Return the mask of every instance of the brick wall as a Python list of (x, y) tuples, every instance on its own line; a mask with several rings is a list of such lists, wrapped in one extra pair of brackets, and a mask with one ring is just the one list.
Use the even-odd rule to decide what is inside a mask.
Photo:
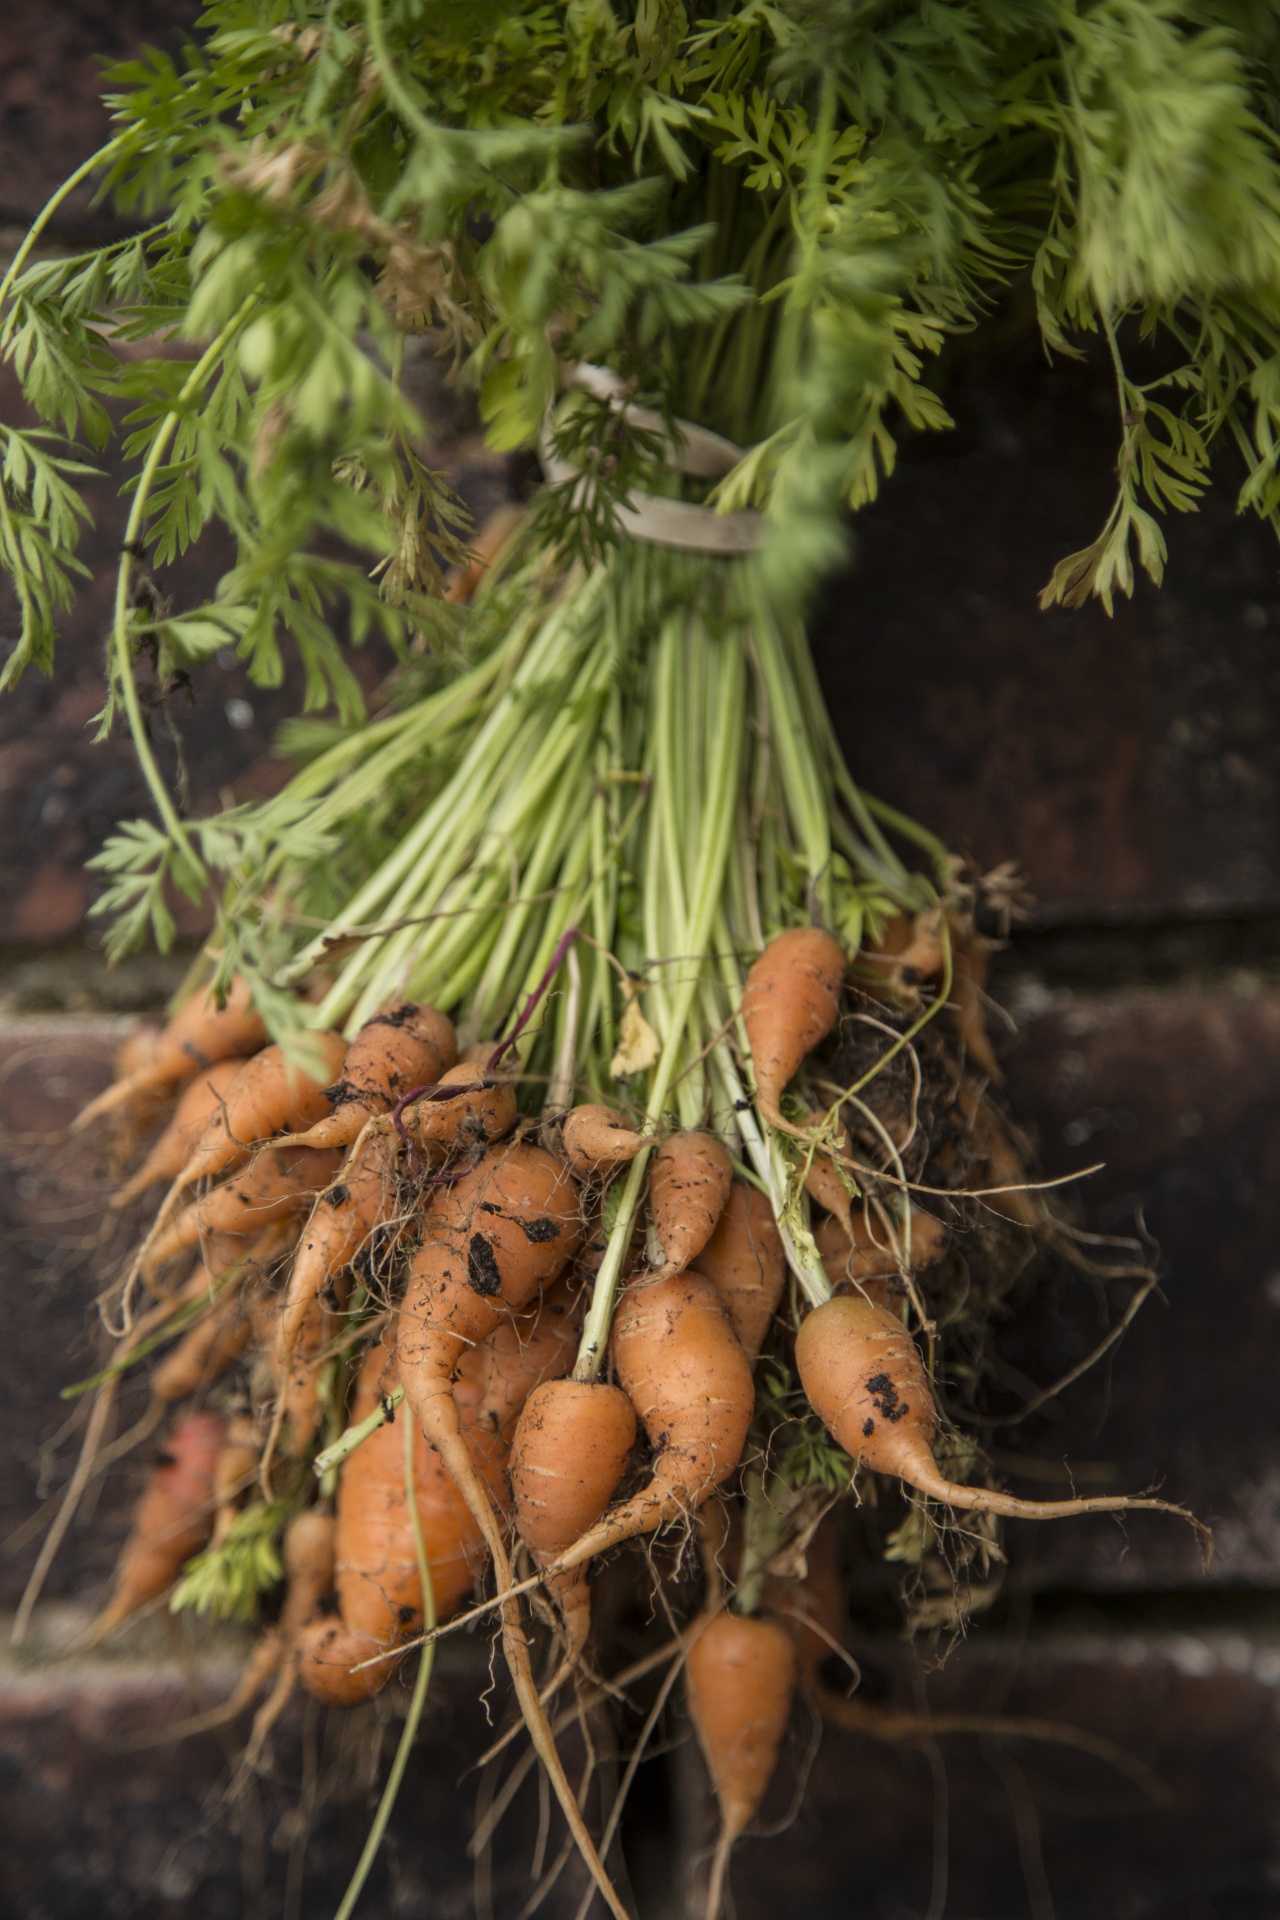
[[(1219, 1552), (1206, 1575), (1182, 1529), (1156, 1517), (1011, 1527), (1007, 1593), (944, 1664), (890, 1632), (882, 1594), (856, 1589), (848, 1631), (868, 1699), (1061, 1720), (1117, 1743), (1160, 1776), (1156, 1798), (1085, 1752), (1049, 1742), (964, 1736), (890, 1747), (828, 1728), (817, 1751), (802, 1713), (770, 1813), (781, 1821), (806, 1770), (809, 1790), (784, 1833), (743, 1844), (734, 1875), (739, 1920), (932, 1913), (959, 1920), (1236, 1919), (1280, 1913), (1276, 1834), (1280, 1461), (1271, 1387), (1280, 1303), (1280, 807), (1280, 595), (1273, 539), (1217, 501), (1174, 529), (1168, 584), (1116, 610), (1038, 615), (1034, 597), (1057, 557), (1088, 539), (1105, 510), (1114, 431), (1108, 378), (1014, 344), (953, 366), (954, 437), (912, 450), (880, 505), (859, 523), (855, 561), (829, 591), (816, 630), (820, 671), (856, 774), (986, 865), (1017, 858), (1038, 903), (997, 964), (1011, 1093), (1051, 1175), (1106, 1162), (1078, 1191), (1086, 1226), (1116, 1232), (1140, 1215), (1165, 1252), (1165, 1280), (1112, 1362), (998, 1444), (1001, 1468), (1019, 1492), (1153, 1484), (1213, 1524)], [(1, 1355), (0, 1602), (13, 1605), (36, 1547), (35, 1514), (70, 1459), (59, 1386), (90, 1364), (106, 1176), (60, 1129), (106, 1071), (123, 1015), (162, 1003), (176, 966), (149, 959), (108, 975), (92, 947), (83, 862), (115, 819), (143, 805), (128, 748), (88, 746), (119, 521), (109, 474), (95, 491), (89, 586), (67, 634), (63, 672), (0, 705), (0, 1267), (11, 1306)], [(140, 1735), (189, 1709), (190, 1650), (154, 1621), (91, 1663), (56, 1658), (101, 1593), (141, 1467), (109, 1480), (51, 1580), (32, 1659), (0, 1655), (0, 1914), (47, 1920), (75, 1915), (330, 1913), (369, 1814), (369, 1741), (300, 1709), (279, 1742), (273, 1776), (228, 1801), (230, 1743), (139, 1746)], [(26, 0), (0, 26), (0, 221), (16, 228), (97, 137), (94, 57), (172, 33), (191, 15), (171, 0), (36, 7)], [(484, 1744), (483, 1645), (450, 1650), (366, 1913), (469, 1915), (474, 1894), (461, 1843), (475, 1791), (462, 1772)], [(266, 789), (272, 728), (290, 702), (211, 662), (181, 723), (196, 797)], [(627, 1842), (644, 1920), (675, 1920), (674, 1888), (708, 1832), (700, 1768), (687, 1741), (642, 1769)], [(1009, 1377), (1054, 1378), (1097, 1340), (1102, 1302), (1080, 1278), (1058, 1277), (999, 1337)], [(538, 1815), (531, 1798), (494, 1854), (493, 1910), (518, 1911)], [(445, 450), (479, 508), (511, 485), (451, 415)], [(187, 599), (222, 568), (212, 545), (172, 585)], [(211, 1691), (236, 1648), (199, 1645)], [(77, 205), (59, 237), (99, 230), (106, 216)], [(388, 1750), (403, 1703), (391, 1689), (378, 1721)], [(572, 1914), (581, 1888), (565, 1881), (545, 1910)]]

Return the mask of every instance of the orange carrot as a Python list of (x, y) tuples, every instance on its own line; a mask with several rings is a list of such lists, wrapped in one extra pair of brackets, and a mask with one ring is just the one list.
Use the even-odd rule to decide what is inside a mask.
[[(313, 1620), (299, 1635), (299, 1671), (304, 1686), (317, 1697), (333, 1704), (355, 1704), (377, 1693), (396, 1668), (394, 1657), (354, 1672), (361, 1662), (394, 1649), (421, 1630), (423, 1596), (405, 1488), (404, 1444), (398, 1419), (379, 1428), (343, 1462), (338, 1488), (335, 1567), (338, 1616)], [(486, 1560), (482, 1535), (440, 1457), (415, 1430), (413, 1477), (438, 1619), (446, 1619), (470, 1591)], [(394, 1366), (388, 1367), (384, 1349), (374, 1346), (363, 1363), (351, 1415), (353, 1422), (366, 1417), (396, 1382)], [(491, 1455), (480, 1454), (474, 1470), (497, 1477)]]
[(342, 1271), (369, 1242), (377, 1227), (389, 1218), (396, 1201), (396, 1143), (394, 1138), (369, 1136), (343, 1168), (340, 1179), (319, 1192), (301, 1239), (281, 1311), (278, 1336), (281, 1366), (285, 1365), (311, 1302), (323, 1291), (334, 1275)]
[(225, 1058), (251, 1054), (266, 1041), (266, 1029), (253, 1007), (249, 988), (238, 975), (232, 980), (225, 1005), (220, 1008), (209, 990), (193, 993), (166, 1027), (147, 1056), (83, 1109), (72, 1124), (72, 1131), (80, 1131), (103, 1113), (113, 1111), (143, 1094), (168, 1091), (186, 1083), (197, 1071)]
[(160, 1465), (154, 1471), (136, 1512), (134, 1523), (117, 1565), (114, 1594), (87, 1634), (84, 1645), (95, 1644), (146, 1603), (160, 1596), (174, 1582), (186, 1561), (205, 1545), (213, 1526), (213, 1476), (225, 1433), (225, 1421), (211, 1414), (197, 1413), (185, 1416), (172, 1433)]
[(752, 1371), (712, 1282), (692, 1271), (661, 1280), (641, 1278), (624, 1288), (614, 1319), (612, 1345), (616, 1373), (655, 1450), (649, 1484), (608, 1512), (547, 1567), (552, 1576), (571, 1570), (621, 1542), (662, 1527), (696, 1509), (739, 1464), (754, 1406)]
[(213, 1478), (214, 1524), (210, 1542), (210, 1548), (217, 1548), (226, 1537), (239, 1509), (239, 1498), (256, 1477), (259, 1449), (252, 1419), (245, 1415), (235, 1415), (227, 1423), (222, 1443), (215, 1462)]
[(783, 1092), (806, 1056), (832, 1031), (839, 1013), (839, 998), (844, 976), (844, 955), (836, 939), (818, 927), (791, 928), (770, 941), (750, 969), (740, 1005), (751, 1053), (760, 1112), (769, 1123), (788, 1133), (796, 1131), (782, 1118), (779, 1105)]
[[(426, 1239), (413, 1264), (400, 1316), (397, 1352), (406, 1401), (452, 1475), (489, 1547), (501, 1591), (512, 1585), (505, 1542), (491, 1499), (462, 1437), (451, 1378), (466, 1344), (484, 1337), (496, 1325), (503, 1308), (518, 1310), (531, 1300), (541, 1282), (557, 1277), (577, 1246), (581, 1234), (577, 1190), (563, 1164), (537, 1147), (519, 1143), (490, 1149), (478, 1166), (440, 1194), (425, 1220)], [(616, 1920), (628, 1918), (601, 1863), (560, 1760), (534, 1678), (517, 1599), (507, 1599), (502, 1605), (503, 1645), (523, 1717), (579, 1851)]]
[(270, 1141), (274, 1135), (306, 1128), (329, 1112), (331, 1107), (324, 1081), (341, 1068), (346, 1049), (340, 1035), (325, 1031), (311, 1034), (323, 1060), (319, 1079), (290, 1063), (280, 1045), (266, 1047), (244, 1065), (226, 1092), (222, 1108), (210, 1120), (175, 1183), (180, 1190), (202, 1179), (213, 1177), (243, 1163), (255, 1146)]
[(889, 917), (879, 938), (870, 942), (858, 955), (853, 974), (857, 984), (874, 999), (918, 1002), (920, 984), (939, 976), (945, 965), (941, 910), (931, 907), (911, 918), (898, 914)]
[[(528, 1397), (516, 1428), (510, 1468), (519, 1533), (542, 1566), (570, 1547), (600, 1519), (616, 1490), (634, 1445), (637, 1417), (625, 1391), (604, 1383), (558, 1379), (537, 1387)], [(578, 1660), (590, 1630), (590, 1595), (585, 1564), (555, 1576), (550, 1584), (564, 1623), (566, 1659)]]
[(242, 1299), (244, 1272), (227, 1281), (225, 1277), (238, 1261), (248, 1265), (243, 1243), (229, 1237), (210, 1243), (200, 1264), (173, 1299), (179, 1305), (207, 1298), (210, 1302), (208, 1309), (188, 1330), (152, 1372), (150, 1384), (153, 1403), (170, 1404), (190, 1396), (224, 1372), (247, 1349), (253, 1325)]
[(813, 1408), (856, 1465), (900, 1479), (942, 1503), (965, 1510), (1038, 1520), (1084, 1513), (1121, 1511), (1133, 1508), (1167, 1511), (1189, 1519), (1184, 1509), (1152, 1498), (1112, 1496), (1050, 1502), (1028, 1501), (987, 1489), (953, 1484), (939, 1471), (932, 1450), (939, 1418), (920, 1353), (903, 1323), (891, 1312), (853, 1295), (836, 1297), (813, 1311), (803, 1322), (796, 1343), (796, 1362), (801, 1382)]
[(683, 1272), (706, 1246), (723, 1211), (732, 1183), (732, 1164), (727, 1149), (714, 1134), (693, 1130), (675, 1133), (663, 1141), (654, 1154), (649, 1173), (649, 1209), (663, 1257), (658, 1273), (665, 1276)]
[(354, 1038), (343, 1062), (341, 1081), (327, 1091), (336, 1109), (295, 1138), (298, 1143), (318, 1148), (350, 1145), (371, 1115), (384, 1113), (414, 1088), (437, 1082), (446, 1069), (454, 1064), (458, 1051), (453, 1023), (435, 1009), (418, 1002), (403, 1002), (385, 1008), (366, 1022)]
[[(434, 1162), (440, 1162), (455, 1150), (480, 1149), (505, 1136), (516, 1123), (516, 1093), (510, 1081), (490, 1078), (471, 1064), (460, 1062), (440, 1075), (435, 1094), (408, 1103), (401, 1116), (401, 1124), (408, 1138)], [(392, 1122), (389, 1116), (378, 1122), (379, 1131), (390, 1131)]]
[[(815, 1239), (828, 1277), (836, 1285), (848, 1280), (861, 1283), (870, 1296), (887, 1302), (892, 1288), (873, 1292), (868, 1282), (893, 1279), (899, 1270), (884, 1228), (874, 1223), (866, 1206), (851, 1214), (847, 1231), (844, 1222), (833, 1215), (815, 1228)], [(913, 1273), (933, 1264), (943, 1256), (949, 1243), (949, 1231), (944, 1223), (921, 1209), (911, 1209), (909, 1262)]]
[(615, 1169), (630, 1162), (647, 1145), (644, 1135), (629, 1126), (618, 1112), (602, 1105), (586, 1104), (574, 1107), (564, 1118), (562, 1133), (564, 1151), (571, 1167), (579, 1177), (586, 1178)]
[(790, 1715), (796, 1680), (796, 1653), (791, 1637), (781, 1622), (757, 1615), (745, 1616), (725, 1610), (700, 1617), (690, 1628), (685, 1670), (687, 1699), (698, 1739), (716, 1791), (721, 1813), (721, 1833), (712, 1864), (705, 1911), (708, 1920), (719, 1914), (729, 1851), (758, 1810), (774, 1772)]
[(694, 1263), (694, 1270), (711, 1280), (749, 1361), (759, 1354), (781, 1298), (786, 1272), (785, 1252), (768, 1196), (744, 1182), (733, 1182), (724, 1210), (713, 1234)]
[(571, 1371), (576, 1355), (582, 1306), (580, 1290), (567, 1275), (544, 1287), (535, 1314), (505, 1317), (488, 1337), (462, 1356), (454, 1389), (464, 1424), (491, 1435), (509, 1449), (525, 1402), (536, 1388)]
[(151, 1276), (166, 1261), (208, 1237), (250, 1235), (304, 1207), (312, 1195), (332, 1179), (342, 1158), (336, 1151), (301, 1148), (267, 1148), (258, 1153), (251, 1164), (188, 1207), (149, 1240), (140, 1263), (144, 1276)]
[(244, 1063), (238, 1058), (227, 1058), (198, 1073), (183, 1092), (169, 1125), (152, 1146), (144, 1162), (133, 1175), (112, 1197), (109, 1204), (115, 1211), (128, 1206), (151, 1186), (161, 1181), (171, 1181), (182, 1171), (210, 1119), (219, 1112), (227, 1090)]

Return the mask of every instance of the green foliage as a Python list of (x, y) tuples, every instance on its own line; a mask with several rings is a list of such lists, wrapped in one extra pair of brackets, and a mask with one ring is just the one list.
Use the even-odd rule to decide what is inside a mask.
[(254, 1502), (234, 1517), (222, 1542), (191, 1559), (169, 1602), (171, 1612), (192, 1611), (201, 1615), (247, 1623), (255, 1617), (263, 1596), (285, 1577), (278, 1541), (289, 1510), (286, 1501)]
[[(493, 446), (532, 447), (545, 429), (583, 477), (547, 491), (537, 537), (566, 557), (592, 562), (610, 548), (629, 492), (674, 486), (657, 445), (616, 410), (578, 397), (556, 410), (568, 366), (607, 361), (662, 416), (696, 418), (747, 449), (712, 497), (722, 509), (761, 507), (774, 526), (764, 565), (775, 612), (796, 606), (843, 549), (846, 512), (870, 502), (893, 471), (902, 437), (949, 426), (934, 365), (947, 339), (981, 328), (1004, 289), (1029, 284), (1048, 349), (1075, 354), (1100, 335), (1117, 360), (1117, 502), (1096, 541), (1055, 569), (1045, 602), (1131, 592), (1138, 567), (1160, 578), (1168, 514), (1193, 510), (1224, 440), (1245, 458), (1240, 505), (1280, 524), (1280, 173), (1275, 136), (1280, 37), (1268, 7), (1146, 0), (720, 0), (697, 19), (676, 0), (532, 0), (425, 8), (405, 0), (214, 0), (181, 62), (153, 52), (112, 76), (115, 136), (101, 163), (103, 190), (150, 225), (110, 247), (20, 266), (5, 282), (0, 344), (42, 426), (4, 430), (0, 456), (0, 560), (14, 582), (22, 624), (0, 684), (53, 662), (55, 626), (81, 575), (83, 448), (121, 435), (131, 501), (104, 725), (127, 709), (160, 821), (107, 849), (117, 945), (172, 932), (164, 894), (246, 871), (234, 818), (214, 848), (180, 820), (151, 758), (131, 673), (140, 644), (183, 666), (231, 644), (258, 685), (278, 685), (290, 650), (302, 661), (305, 711), (358, 727), (364, 704), (345, 652), (376, 630), (407, 660), (451, 639), (440, 588), (467, 540), (458, 504), (420, 456), (423, 427), (399, 380), (404, 334), (425, 333), (475, 389)], [(212, 603), (147, 623), (131, 603), (134, 566), (177, 561), (212, 522), (229, 530), (237, 554)], [(1137, 380), (1120, 362), (1137, 336), (1160, 376)]]

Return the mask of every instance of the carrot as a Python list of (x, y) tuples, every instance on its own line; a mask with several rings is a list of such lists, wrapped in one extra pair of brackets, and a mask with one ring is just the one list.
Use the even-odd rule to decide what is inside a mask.
[(149, 1238), (141, 1260), (141, 1270), (148, 1278), (166, 1261), (208, 1237), (248, 1235), (300, 1209), (315, 1192), (332, 1180), (341, 1159), (337, 1151), (302, 1148), (267, 1148), (258, 1153), (251, 1165), (216, 1187)]
[(436, 1082), (457, 1058), (456, 1034), (451, 1021), (431, 1006), (409, 1001), (386, 1007), (362, 1026), (344, 1057), (341, 1080), (327, 1092), (336, 1109), (295, 1138), (296, 1143), (318, 1148), (350, 1145), (371, 1114), (384, 1113), (414, 1088)]
[(581, 1293), (569, 1277), (564, 1276), (543, 1289), (536, 1314), (502, 1319), (490, 1335), (462, 1357), (454, 1390), (465, 1423), (496, 1438), (505, 1449), (509, 1448), (525, 1403), (536, 1388), (569, 1372), (576, 1356), (581, 1316)]
[[(455, 1149), (482, 1148), (505, 1136), (515, 1124), (517, 1110), (514, 1086), (507, 1080), (494, 1080), (472, 1065), (461, 1061), (442, 1074), (433, 1093), (409, 1103), (400, 1119), (406, 1135), (436, 1163), (442, 1160)], [(388, 1116), (378, 1123), (379, 1131), (389, 1131), (393, 1123)]]
[(807, 1054), (830, 1033), (838, 1017), (840, 992), (844, 976), (844, 955), (836, 939), (822, 929), (811, 926), (784, 931), (768, 943), (747, 974), (741, 1005), (756, 1081), (757, 1099), (763, 1118), (782, 1131), (795, 1132), (782, 1117), (779, 1105), (783, 1092)]
[(81, 1130), (103, 1114), (125, 1105), (140, 1095), (169, 1091), (187, 1082), (197, 1071), (225, 1058), (252, 1054), (266, 1042), (266, 1028), (253, 1007), (249, 987), (238, 975), (232, 979), (225, 1004), (220, 1007), (210, 989), (192, 994), (165, 1028), (146, 1057), (82, 1109), (72, 1124), (72, 1132)]
[(285, 1364), (312, 1300), (362, 1251), (377, 1227), (388, 1219), (395, 1205), (396, 1141), (369, 1136), (343, 1168), (340, 1179), (319, 1192), (302, 1237), (281, 1309), (278, 1335), (281, 1364)]
[[(804, 1186), (811, 1199), (839, 1221), (848, 1239), (854, 1239), (851, 1196), (830, 1156), (816, 1151), (805, 1173)], [(811, 1116), (811, 1124), (819, 1122), (824, 1116), (814, 1112)]]
[(1043, 1226), (1047, 1218), (1042, 1198), (1027, 1187), (1028, 1173), (999, 1116), (974, 1083), (965, 1081), (961, 1088), (958, 1104), (970, 1122), (972, 1143), (985, 1162), (985, 1175), (992, 1187), (1004, 1187), (1007, 1191), (984, 1194), (982, 1189), (975, 1187), (974, 1191), (987, 1207), (1014, 1223), (1032, 1229)]
[[(869, 1283), (890, 1280), (898, 1275), (898, 1265), (883, 1228), (873, 1228), (869, 1212), (865, 1206), (850, 1215), (849, 1230), (835, 1214), (819, 1224), (814, 1236), (826, 1273), (835, 1286), (848, 1280), (861, 1284), (868, 1295), (886, 1304), (893, 1289), (882, 1287), (875, 1291)], [(949, 1243), (949, 1231), (944, 1223), (921, 1209), (911, 1209), (909, 1262), (913, 1273), (933, 1264), (943, 1256)]]
[(113, 1596), (82, 1641), (82, 1646), (94, 1645), (147, 1602), (160, 1596), (174, 1582), (186, 1561), (205, 1545), (213, 1525), (212, 1505), (215, 1468), (225, 1435), (225, 1421), (210, 1413), (187, 1414), (177, 1425), (138, 1505), (132, 1528), (117, 1565)]
[(127, 1182), (111, 1197), (109, 1204), (114, 1211), (125, 1208), (153, 1185), (161, 1181), (172, 1181), (183, 1169), (210, 1119), (220, 1110), (225, 1093), (243, 1065), (240, 1059), (230, 1058), (217, 1062), (197, 1075), (183, 1091), (169, 1125), (152, 1146), (144, 1162)]
[[(400, 1316), (397, 1352), (406, 1401), (459, 1488), (491, 1552), (500, 1592), (512, 1585), (505, 1543), (490, 1497), (463, 1439), (451, 1379), (465, 1346), (484, 1337), (498, 1322), (502, 1308), (518, 1310), (531, 1300), (541, 1283), (558, 1277), (581, 1238), (577, 1190), (562, 1163), (536, 1146), (518, 1143), (489, 1150), (479, 1165), (441, 1193), (424, 1222), (427, 1237), (413, 1263)], [(579, 1851), (616, 1920), (628, 1918), (601, 1863), (561, 1763), (533, 1675), (517, 1599), (502, 1604), (503, 1644), (523, 1717)]]
[[(320, 1295), (311, 1301), (289, 1353), (287, 1364), (276, 1369), (278, 1421), (273, 1420), (272, 1440), (282, 1428), (286, 1436), (286, 1451), (291, 1460), (304, 1458), (314, 1438), (321, 1415), (319, 1394), (321, 1370), (340, 1326), (339, 1313)], [(334, 1304), (345, 1306), (345, 1291)]]
[(323, 1079), (341, 1068), (346, 1050), (340, 1035), (326, 1031), (312, 1033), (323, 1060), (319, 1080), (290, 1062), (279, 1045), (268, 1046), (246, 1063), (227, 1090), (221, 1110), (211, 1118), (175, 1183), (180, 1190), (201, 1179), (213, 1177), (243, 1163), (255, 1145), (269, 1141), (275, 1135), (308, 1127), (329, 1112), (331, 1105)]
[(758, 1357), (781, 1298), (786, 1272), (785, 1251), (767, 1195), (744, 1182), (733, 1182), (723, 1213), (710, 1239), (694, 1263), (694, 1270), (711, 1280), (748, 1360)]
[[(338, 1489), (335, 1553), (337, 1617), (313, 1619), (298, 1635), (300, 1679), (311, 1694), (332, 1704), (355, 1704), (377, 1693), (396, 1668), (392, 1657), (354, 1672), (359, 1664), (414, 1637), (421, 1624), (423, 1597), (405, 1489), (404, 1446), (398, 1424), (388, 1420), (343, 1462)], [(414, 1484), (438, 1618), (447, 1619), (472, 1587), (486, 1559), (482, 1535), (439, 1454), (415, 1431)], [(375, 1345), (363, 1362), (352, 1411), (353, 1422), (366, 1417), (397, 1381), (383, 1349)], [(491, 1455), (480, 1452), (475, 1471), (497, 1477)]]
[(1037, 1520), (1087, 1513), (1149, 1508), (1190, 1518), (1183, 1509), (1164, 1501), (1144, 1497), (1110, 1496), (1041, 1503), (948, 1481), (937, 1467), (932, 1450), (939, 1418), (921, 1356), (907, 1329), (893, 1313), (851, 1294), (831, 1300), (808, 1314), (796, 1339), (796, 1365), (811, 1406), (857, 1466), (900, 1479), (938, 1501), (960, 1509)]
[(920, 984), (941, 974), (945, 963), (941, 910), (931, 907), (911, 918), (901, 914), (891, 915), (878, 939), (872, 941), (858, 954), (853, 975), (858, 985), (873, 998), (883, 1000), (918, 1001)]
[[(558, 1379), (539, 1386), (529, 1395), (516, 1428), (510, 1467), (518, 1530), (540, 1566), (570, 1547), (598, 1521), (612, 1498), (631, 1453), (636, 1434), (636, 1414), (624, 1390), (604, 1383)], [(554, 1578), (551, 1584), (564, 1624), (567, 1660), (578, 1660), (590, 1630), (590, 1594), (585, 1563)]]
[(210, 1248), (179, 1296), (198, 1300), (204, 1295), (214, 1296), (207, 1312), (195, 1322), (153, 1371), (150, 1383), (153, 1403), (170, 1404), (190, 1396), (224, 1372), (247, 1348), (252, 1331), (252, 1322), (242, 1303), (240, 1282), (221, 1284), (220, 1274), (243, 1256), (243, 1249), (232, 1239)]
[(754, 1409), (752, 1370), (711, 1281), (692, 1271), (660, 1280), (640, 1277), (621, 1293), (613, 1325), (612, 1350), (617, 1378), (630, 1399), (655, 1450), (648, 1485), (610, 1511), (547, 1566), (551, 1577), (571, 1570), (616, 1545), (644, 1533), (653, 1532), (696, 1509), (738, 1466)]
[(727, 1201), (732, 1180), (732, 1164), (727, 1149), (714, 1134), (693, 1130), (675, 1133), (662, 1142), (653, 1156), (649, 1176), (649, 1209), (662, 1255), (661, 1276), (674, 1275), (687, 1269), (709, 1241)]
[(988, 968), (988, 946), (975, 933), (965, 935), (958, 929), (953, 936), (953, 975), (947, 1011), (960, 1039), (968, 1060), (986, 1077), (998, 1081), (1003, 1077), (986, 1027), (983, 1000)]
[(598, 1104), (585, 1104), (574, 1107), (564, 1118), (562, 1132), (564, 1150), (572, 1170), (582, 1179), (610, 1171), (631, 1162), (647, 1143), (643, 1135), (629, 1126), (616, 1110)]
[(685, 1669), (686, 1693), (697, 1736), (715, 1788), (721, 1812), (721, 1833), (712, 1863), (705, 1909), (708, 1920), (720, 1912), (728, 1856), (733, 1844), (757, 1812), (774, 1773), (790, 1715), (796, 1680), (796, 1653), (791, 1636), (779, 1621), (757, 1615), (745, 1616), (724, 1610), (703, 1616), (691, 1626)]

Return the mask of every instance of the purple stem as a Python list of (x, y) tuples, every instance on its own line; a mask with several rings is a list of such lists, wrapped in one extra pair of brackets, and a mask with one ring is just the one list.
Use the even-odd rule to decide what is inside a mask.
[(568, 929), (557, 944), (548, 967), (539, 983), (530, 996), (511, 1033), (499, 1043), (486, 1064), (486, 1074), (493, 1074), (503, 1057), (517, 1042), (559, 969), (569, 948), (579, 931), (575, 924)]

